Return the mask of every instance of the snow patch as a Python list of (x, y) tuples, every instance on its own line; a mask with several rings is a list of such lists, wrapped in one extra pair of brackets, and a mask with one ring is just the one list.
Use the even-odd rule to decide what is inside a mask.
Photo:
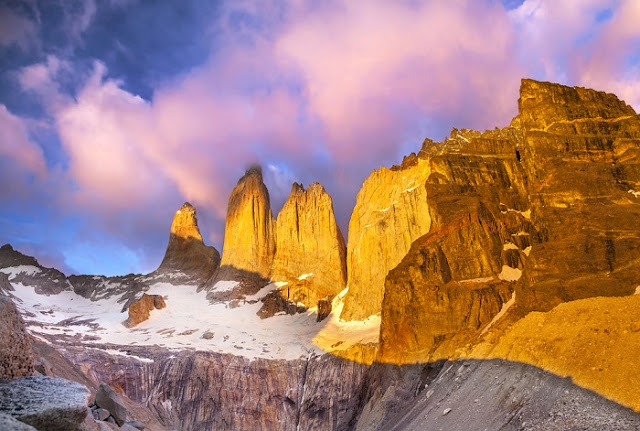
[[(531, 216), (531, 209), (524, 211), (520, 211), (515, 209), (509, 208), (505, 209), (507, 210), (501, 211), (502, 214), (507, 214), (505, 213), (511, 212), (519, 214), (524, 218), (528, 220), (530, 220)], [(505, 205), (503, 204), (501, 203), (501, 205)]]
[(0, 271), (8, 275), (10, 280), (16, 278), (17, 274), (32, 275), (41, 272), (41, 269), (35, 266), (31, 265), (21, 265), (13, 267), (1, 268)]
[(483, 277), (485, 278), (480, 278), (470, 279), (460, 280), (460, 283), (483, 283), (490, 282), (494, 280), (494, 277)]
[(374, 211), (378, 212), (385, 212), (392, 208), (392, 207), (399, 202), (395, 201), (391, 204), (391, 205), (383, 209), (377, 210)]
[(313, 275), (313, 273), (307, 273), (300, 275), (298, 278), (298, 280), (304, 280), (309, 277)]
[(504, 244), (503, 245), (503, 250), (519, 250), (519, 248), (514, 244), (509, 242)]
[(514, 304), (515, 302), (515, 297), (516, 295), (514, 291), (510, 300), (503, 304), (498, 314), (494, 316), (490, 323), (481, 331), (481, 335), (484, 335), (495, 323), (499, 321)]
[(328, 352), (333, 351), (346, 350), (356, 344), (379, 343), (379, 338), (381, 318), (380, 314), (372, 315), (363, 320), (347, 321), (339, 319), (344, 306), (344, 297), (349, 289), (346, 288), (335, 297), (332, 303), (332, 313), (322, 322), (324, 325), (313, 339), (313, 343), (322, 350)]
[(412, 192), (412, 191), (417, 189), (417, 188), (421, 186), (420, 185), (416, 185), (416, 186), (409, 188), (404, 189), (402, 192), (403, 193), (407, 193)]
[(112, 355), (122, 356), (130, 358), (137, 360), (141, 362), (149, 363), (153, 363), (155, 361), (152, 359), (136, 356), (120, 350), (110, 349), (105, 349), (104, 351), (109, 354)]
[(640, 295), (640, 285), (636, 287), (634, 295)]
[[(36, 335), (63, 335), (76, 337), (87, 346), (109, 344), (121, 351), (117, 346), (151, 346), (156, 345), (172, 350), (192, 349), (240, 355), (250, 359), (261, 358), (290, 360), (323, 352), (313, 343), (313, 339), (326, 323), (317, 321), (316, 309), (294, 315), (275, 316), (262, 320), (256, 314), (263, 304), (259, 300), (272, 290), (277, 288), (276, 284), (269, 284), (255, 294), (233, 304), (224, 302), (212, 304), (207, 300), (205, 291), (198, 292), (195, 285), (175, 285), (161, 281), (151, 286), (147, 293), (159, 295), (165, 298), (166, 308), (152, 311), (149, 319), (132, 328), (127, 328), (123, 324), (127, 317), (126, 313), (121, 313), (122, 306), (117, 296), (97, 301), (91, 301), (70, 291), (64, 291), (57, 295), (43, 296), (36, 294), (33, 287), (15, 283), (16, 302), (26, 321), (29, 331)], [(207, 331), (214, 332), (216, 337), (206, 339), (201, 336)]]
[(221, 280), (221, 281), (216, 282), (212, 289), (213, 291), (218, 292), (223, 292), (232, 291), (240, 283), (236, 281), (225, 280)]
[(640, 192), (638, 192), (632, 189), (631, 189), (627, 191), (629, 192), (628, 193), (632, 194), (635, 198), (640, 198)]
[(529, 255), (532, 249), (532, 246), (530, 246), (526, 247), (523, 251), (523, 252), (526, 256), (530, 256)]
[(502, 270), (502, 272), (497, 276), (502, 280), (512, 282), (514, 282), (520, 279), (522, 274), (522, 273), (521, 269), (513, 268), (507, 265), (503, 265)]

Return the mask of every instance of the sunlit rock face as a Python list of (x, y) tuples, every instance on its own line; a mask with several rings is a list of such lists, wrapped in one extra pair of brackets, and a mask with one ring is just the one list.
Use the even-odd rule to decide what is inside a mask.
[(348, 290), (341, 318), (348, 320), (359, 320), (380, 312), (384, 291), (384, 280), (389, 270), (397, 266), (410, 249), (412, 242), (429, 231), (431, 220), (427, 205), (425, 182), (430, 173), (429, 163), (423, 151), (417, 156), (413, 155), (402, 165), (391, 169), (383, 168), (373, 172), (365, 181), (358, 194), (355, 207), (350, 220), (347, 251)]
[(524, 172), (516, 152), (521, 142), (514, 127), (482, 133), (454, 130), (441, 153), (429, 157), (430, 175), (425, 184), (427, 204), (432, 224), (430, 232), (415, 241), (406, 257), (387, 277), (382, 312), (380, 360), (401, 362), (424, 359), (437, 351), (440, 357), (447, 357), (458, 345), (467, 341), (494, 318), (513, 295), (513, 282), (517, 280), (526, 257), (524, 250), (529, 244), (519, 237), (527, 236), (531, 228), (528, 218)]
[[(430, 232), (414, 242), (406, 257), (387, 277), (382, 313), (380, 360), (399, 362), (449, 357), (489, 326), (501, 309), (515, 304), (521, 311), (550, 309), (559, 303), (594, 296), (616, 296), (632, 294), (636, 287), (640, 269), (636, 263), (640, 244), (640, 202), (636, 198), (640, 173), (637, 156), (640, 145), (640, 120), (629, 107), (612, 95), (589, 90), (524, 80), (521, 87), (520, 113), (508, 128), (484, 132), (454, 130), (439, 152), (427, 159), (430, 173), (425, 186), (426, 202), (431, 222)], [(515, 300), (509, 300), (515, 289)]]
[(205, 280), (212, 276), (220, 264), (220, 256), (218, 251), (213, 247), (205, 245), (199, 230), (195, 208), (187, 201), (175, 214), (171, 226), (169, 242), (164, 258), (156, 273), (161, 274), (169, 274), (175, 272), (192, 276), (201, 280)]
[(618, 296), (632, 293), (640, 276), (640, 267), (637, 262), (640, 245), (640, 195), (635, 192), (640, 190), (640, 119), (631, 108), (611, 94), (585, 89), (523, 80), (519, 102), (520, 118), (524, 143), (523, 161), (528, 178), (533, 220), (540, 234), (538, 244), (534, 244), (521, 284), (517, 287), (517, 304), (528, 310), (547, 310), (561, 302), (595, 296)]
[(301, 185), (294, 183), (289, 197), (277, 217), (277, 233), (276, 249), (271, 279), (288, 283), (280, 289), (281, 294), (289, 300), (302, 303), (309, 307), (315, 307), (321, 299), (334, 296), (344, 289), (346, 282), (345, 251), (344, 239), (335, 220), (331, 198), (320, 184), (312, 183), (306, 191)]
[(254, 166), (247, 171), (234, 188), (229, 199), (220, 272), (216, 279), (223, 280), (231, 280), (239, 278), (238, 271), (242, 271), (254, 274), (265, 279), (269, 278), (275, 252), (275, 221), (272, 215), (268, 190), (264, 184), (260, 167)]

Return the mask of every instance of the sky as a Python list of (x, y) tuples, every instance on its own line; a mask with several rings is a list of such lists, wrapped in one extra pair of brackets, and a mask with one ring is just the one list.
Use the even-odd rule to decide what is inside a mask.
[(321, 182), (333, 198), (336, 217), (345, 234), (359, 187), (372, 170), (400, 162), (403, 155), (419, 150), (425, 138), (443, 140), (453, 127), (482, 130), (506, 126), (517, 113), (518, 88), (523, 77), (613, 92), (638, 111), (640, 103), (640, 0), (366, 0), (163, 1), (137, 0), (1, 0), (0, 5), (0, 244), (11, 243), (15, 248), (65, 272), (109, 275), (148, 272), (156, 268), (164, 255), (173, 214), (186, 200), (196, 206), (204, 241), (221, 249), (228, 194), (249, 165), (261, 163), (275, 215), (287, 198), (292, 182)]

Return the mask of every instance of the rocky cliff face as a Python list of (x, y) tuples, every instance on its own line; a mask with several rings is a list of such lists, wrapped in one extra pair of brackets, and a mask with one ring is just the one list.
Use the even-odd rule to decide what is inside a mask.
[(211, 277), (218, 268), (220, 261), (220, 254), (214, 247), (206, 246), (203, 241), (197, 222), (196, 209), (187, 201), (175, 214), (171, 226), (169, 242), (163, 260), (155, 273), (161, 275), (173, 274), (186, 275), (197, 280), (205, 280)]
[(275, 281), (288, 282), (279, 290), (284, 297), (295, 302), (300, 302), (309, 307), (317, 306), (319, 300), (328, 297), (332, 297), (344, 289), (346, 281), (345, 252), (345, 245), (343, 237), (335, 220), (331, 198), (320, 184), (312, 183), (306, 191), (301, 185), (294, 183), (289, 197), (277, 217), (277, 233), (276, 249), (271, 278)]
[(619, 296), (633, 293), (639, 277), (638, 252), (640, 246), (640, 195), (635, 192), (640, 189), (640, 117), (628, 106), (613, 95), (592, 90), (523, 80), (519, 106), (524, 147), (523, 158), (528, 177), (533, 221), (540, 234), (539, 244), (534, 244), (522, 282), (517, 288), (517, 304), (528, 310), (548, 310), (561, 302), (595, 296)]
[(635, 196), (639, 176), (637, 153), (640, 148), (639, 119), (631, 109), (612, 95), (589, 90), (524, 80), (521, 88), (520, 113), (508, 128), (483, 133), (454, 130), (440, 152), (428, 158), (430, 175), (426, 181), (426, 199), (432, 225), (430, 232), (414, 242), (407, 256), (387, 277), (382, 311), (380, 360), (398, 362), (450, 357), (456, 349), (480, 335), (503, 307), (512, 306), (511, 293), (515, 288), (515, 301), (520, 311), (547, 310), (562, 302), (593, 296), (617, 296), (633, 294), (638, 277), (637, 252), (640, 248), (640, 207)]
[(529, 244), (519, 237), (527, 236), (532, 228), (528, 218), (524, 172), (517, 157), (521, 142), (514, 127), (482, 133), (454, 130), (441, 153), (429, 157), (430, 175), (425, 184), (427, 204), (432, 222), (431, 232), (414, 242), (408, 254), (399, 265), (390, 272), (386, 280), (382, 315), (380, 360), (398, 362), (431, 359), (436, 350), (440, 357), (447, 357), (456, 346), (469, 340), (479, 329), (488, 324), (512, 296), (513, 282), (517, 280), (526, 257), (523, 249)]
[(275, 252), (275, 222), (271, 212), (269, 194), (262, 178), (262, 172), (260, 167), (251, 167), (238, 182), (229, 199), (220, 272), (216, 278), (220, 280), (235, 280), (249, 274), (254, 274), (265, 279), (269, 278)]
[(381, 311), (384, 292), (384, 281), (388, 271), (397, 266), (409, 250), (413, 241), (429, 231), (431, 224), (431, 220), (427, 204), (425, 182), (430, 173), (430, 167), (425, 153), (421, 153), (419, 157), (414, 156), (402, 166), (392, 169), (383, 168), (374, 172), (367, 178), (358, 194), (355, 207), (350, 220), (347, 251), (348, 292), (345, 298), (345, 303), (341, 318), (348, 320), (359, 320)]
[(124, 357), (113, 357), (95, 350), (71, 348), (66, 349), (67, 357), (86, 370), (87, 375), (95, 382), (103, 381), (122, 391), (133, 400), (152, 407), (165, 425), (173, 429), (206, 430), (285, 430), (346, 429), (358, 401), (357, 393), (367, 366), (328, 355), (291, 361), (258, 359), (253, 361), (239, 356), (224, 354), (186, 351), (171, 355), (160, 349), (146, 350), (156, 358), (150, 363)]

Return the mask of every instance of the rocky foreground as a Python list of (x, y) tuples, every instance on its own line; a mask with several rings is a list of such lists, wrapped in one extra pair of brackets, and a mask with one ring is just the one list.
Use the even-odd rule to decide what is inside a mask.
[[(331, 198), (320, 184), (293, 185), (289, 199), (275, 219), (259, 167), (250, 168), (230, 195), (223, 254), (203, 243), (194, 208), (187, 203), (175, 214), (165, 258), (153, 274), (118, 277), (66, 276), (7, 246), (0, 248), (0, 305), (4, 319), (0, 333), (0, 378), (13, 379), (0, 389), (10, 403), (2, 404), (0, 418), (6, 429), (44, 429), (315, 430), (484, 430), (640, 430), (640, 380), (637, 375), (640, 329), (640, 116), (612, 94), (523, 79), (517, 117), (505, 128), (482, 132), (455, 129), (444, 143), (425, 141), (419, 153), (406, 156), (401, 165), (375, 171), (362, 185), (351, 220), (346, 245), (334, 218)], [(66, 380), (29, 380), (33, 374), (72, 380), (88, 391), (70, 403), (76, 413), (48, 414), (46, 423), (31, 420), (16, 410), (14, 386), (34, 383), (70, 385)], [(56, 418), (74, 418), (76, 425), (55, 429)]]

